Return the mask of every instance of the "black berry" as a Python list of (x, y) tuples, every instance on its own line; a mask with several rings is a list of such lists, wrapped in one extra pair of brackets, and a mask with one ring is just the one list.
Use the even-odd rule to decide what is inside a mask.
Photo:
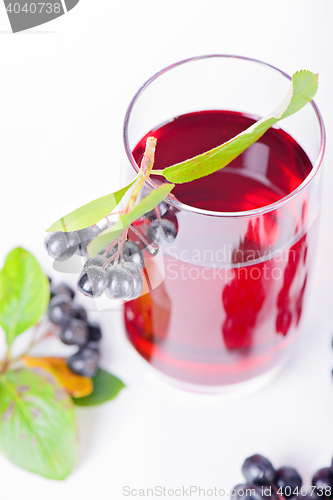
[(133, 294), (134, 290), (134, 283), (132, 275), (123, 265), (119, 264), (120, 265), (113, 266), (107, 270), (108, 278), (108, 282), (105, 293), (111, 299), (120, 299), (124, 300), (129, 298)]
[(57, 295), (51, 299), (49, 304), (48, 311), (48, 316), (50, 321), (55, 324), (60, 325), (64, 325), (68, 323), (72, 317), (72, 301), (68, 296), (64, 295)]
[(72, 319), (69, 323), (63, 326), (60, 332), (60, 340), (64, 343), (68, 345), (73, 345), (84, 346), (88, 341), (89, 336), (88, 327), (87, 323), (79, 319)]
[(321, 489), (330, 488), (331, 494), (328, 496), (331, 498), (333, 493), (332, 488), (333, 490), (333, 477), (331, 472), (330, 467), (324, 467), (326, 468), (319, 469), (314, 475), (312, 479), (312, 485), (316, 487), (317, 489)]
[(274, 481), (275, 475), (275, 471), (271, 462), (265, 457), (259, 454), (256, 454), (247, 458), (244, 463), (242, 467), (242, 472), (247, 481), (251, 483), (255, 483), (261, 485), (269, 484)]
[(150, 225), (148, 229), (148, 235), (151, 241), (155, 241), (158, 237), (158, 228), (162, 237), (169, 243), (174, 241), (177, 235), (177, 230), (176, 226), (174, 222), (168, 219), (155, 219)]
[(134, 264), (142, 269), (144, 266), (144, 259), (142, 249), (140, 245), (134, 242), (128, 240), (124, 243), (123, 250), (123, 254), (125, 262), (129, 262), (133, 264)]
[(79, 240), (78, 235), (74, 232), (54, 232), (48, 234), (44, 240), (44, 244), (48, 254), (56, 260), (61, 261), (65, 261), (69, 259), (75, 253), (77, 249), (79, 244)]
[(102, 333), (101, 329), (100, 324), (96, 322), (91, 322), (93, 323), (88, 323), (89, 339), (89, 341), (92, 341), (96, 342), (100, 341), (102, 337)]
[(104, 292), (106, 288), (108, 279), (106, 272), (102, 267), (92, 266), (83, 271), (80, 275), (77, 283), (77, 287), (80, 292), (84, 295), (91, 298), (96, 298), (101, 296)]
[(96, 374), (98, 370), (99, 360), (99, 354), (96, 350), (89, 347), (83, 347), (76, 353), (68, 358), (67, 363), (68, 367), (75, 373), (79, 375), (88, 377), (92, 377)]
[(276, 477), (275, 482), (278, 487), (282, 489), (282, 495), (286, 498), (290, 498), (294, 496), (293, 491), (300, 491), (302, 484), (302, 479), (298, 472), (293, 467), (289, 467), (285, 466), (280, 468), (276, 472)]
[(75, 291), (68, 285), (67, 284), (62, 282), (62, 283), (59, 284), (55, 286), (51, 285), (51, 295), (52, 297), (56, 295), (66, 295), (72, 299), (74, 299), (75, 295)]
[(133, 281), (133, 293), (130, 295), (129, 300), (132, 300), (140, 296), (142, 292), (143, 288), (143, 277), (142, 273), (141, 268), (130, 262), (125, 262), (123, 265), (124, 268), (129, 271), (132, 277)]
[(84, 267), (83, 269), (94, 266), (101, 267), (106, 263), (107, 259), (107, 258), (100, 254), (92, 258), (87, 259), (87, 260), (84, 265)]
[(79, 304), (74, 304), (76, 303), (72, 304), (72, 318), (77, 319), (79, 319), (85, 322), (87, 322), (88, 318), (86, 309), (81, 305)]
[(87, 345), (86, 346), (86, 347), (94, 350), (98, 352), (99, 354), (100, 350), (100, 342), (96, 341), (89, 341)]
[[(158, 214), (161, 217), (165, 216), (168, 210), (168, 206), (166, 202), (162, 201), (160, 204), (151, 211), (145, 214), (145, 218), (149, 221), (152, 221), (158, 218)], [(157, 211), (159, 212), (157, 215)]]

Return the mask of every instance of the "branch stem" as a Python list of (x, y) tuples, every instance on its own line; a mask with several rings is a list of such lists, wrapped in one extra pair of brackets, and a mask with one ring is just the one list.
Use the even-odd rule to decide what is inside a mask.
[(148, 137), (146, 143), (146, 148), (141, 162), (139, 179), (132, 193), (130, 198), (124, 211), (126, 213), (130, 212), (133, 209), (139, 194), (146, 181), (149, 177), (153, 167), (155, 155), (156, 144), (157, 140), (153, 137)]
[(130, 227), (131, 229), (142, 242), (150, 252), (154, 252), (155, 253), (158, 248), (154, 243), (149, 243), (142, 232), (132, 224)]

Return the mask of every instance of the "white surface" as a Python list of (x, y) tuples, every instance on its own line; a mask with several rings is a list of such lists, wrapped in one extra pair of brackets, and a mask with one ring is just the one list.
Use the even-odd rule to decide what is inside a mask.
[(326, 159), (322, 220), (312, 306), (308, 312), (302, 347), (268, 388), (255, 395), (231, 400), (182, 393), (163, 384), (133, 362), (125, 342), (119, 313), (98, 313), (107, 333), (103, 363), (126, 381), (127, 387), (115, 401), (99, 408), (78, 411), (80, 438), (80, 460), (73, 474), (63, 483), (49, 481), (20, 470), (0, 455), (0, 480), (1, 498), (8, 500), (23, 498), (56, 500), (122, 499), (122, 487), (141, 488), (195, 486), (229, 489), (242, 479), (240, 469), (243, 459), (254, 452), (265, 454), (278, 466), (289, 464), (298, 468), (307, 485), (313, 472), (329, 463), (333, 453), (333, 387), (331, 377), (333, 358), (331, 343), (333, 328), (332, 266), (331, 249), (333, 241), (331, 218), (333, 206), (332, 192), (333, 180), (330, 141), (333, 129), (332, 82), (332, 1), (274, 0), (140, 1), (82, 0), (74, 10), (51, 23), (25, 33), (11, 34), (4, 7), (0, 4), (1, 90), (0, 96), (1, 234), (0, 262), (14, 246), (21, 245), (32, 251), (50, 273), (53, 269), (42, 247), (43, 231), (57, 215), (118, 187), (122, 154), (122, 123), (126, 108), (134, 92), (152, 74), (172, 62), (195, 55), (210, 53), (236, 53), (265, 60), (290, 73), (303, 67), (320, 73), (320, 88), (317, 101), (326, 122), (329, 143)]

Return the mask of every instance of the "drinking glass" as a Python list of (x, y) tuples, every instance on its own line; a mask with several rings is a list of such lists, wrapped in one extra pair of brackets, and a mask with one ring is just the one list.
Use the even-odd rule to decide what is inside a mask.
[[(311, 273), (314, 261), (320, 203), (322, 162), (325, 148), (325, 130), (321, 115), (314, 101), (280, 123), (281, 128), (293, 138), (307, 155), (312, 167), (299, 185), (273, 203), (250, 210), (218, 212), (192, 206), (171, 195), (164, 201), (178, 231), (176, 238), (170, 243), (159, 229), (159, 253), (157, 257), (146, 256), (146, 275), (148, 286), (140, 297), (125, 304), (125, 325), (129, 341), (140, 356), (168, 381), (181, 388), (204, 393), (227, 392), (263, 384), (275, 374), (292, 352), (301, 329), (304, 313), (308, 306)], [(232, 110), (248, 116), (262, 117), (275, 108), (285, 95), (290, 84), (290, 76), (271, 65), (257, 60), (231, 55), (207, 55), (184, 60), (165, 68), (150, 78), (135, 94), (126, 113), (123, 132), (127, 160), (136, 173), (139, 166), (133, 155), (134, 148), (148, 132), (184, 114), (207, 110)], [(276, 185), (289, 173), (281, 165), (281, 171), (272, 173), (265, 171), (265, 152), (260, 150), (261, 144), (256, 143), (243, 153), (249, 161), (257, 153), (258, 162), (250, 161), (246, 174)], [(163, 178), (155, 176), (145, 184), (148, 191), (154, 189)], [(143, 228), (150, 223), (144, 220)]]

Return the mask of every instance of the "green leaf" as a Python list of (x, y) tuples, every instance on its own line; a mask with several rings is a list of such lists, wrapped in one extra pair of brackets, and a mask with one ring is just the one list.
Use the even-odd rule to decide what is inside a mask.
[(47, 232), (60, 231), (65, 232), (79, 230), (95, 224), (107, 216), (114, 210), (126, 193), (133, 185), (136, 181), (138, 177), (136, 177), (130, 184), (114, 193), (105, 196), (90, 202), (77, 209), (63, 217), (53, 224), (47, 229)]
[(16, 337), (33, 325), (37, 323), (46, 310), (49, 302), (50, 295), (48, 278), (44, 274), (40, 266), (34, 256), (22, 248), (18, 247), (8, 254), (4, 266), (0, 273), (0, 324), (6, 333), (7, 343), (10, 347)]
[(77, 451), (75, 412), (71, 399), (54, 377), (48, 372), (40, 368), (24, 369), (8, 372), (0, 376), (0, 448), (13, 463), (22, 468), (48, 478), (60, 480), (65, 479), (75, 466)]
[(88, 252), (90, 257), (97, 255), (101, 250), (105, 249), (123, 233), (125, 229), (137, 219), (146, 213), (150, 211), (162, 201), (164, 200), (166, 196), (170, 193), (174, 186), (173, 184), (165, 183), (152, 191), (149, 195), (142, 199), (140, 203), (130, 212), (124, 215), (121, 215), (118, 221), (112, 226), (108, 228), (101, 233), (94, 239), (90, 243), (88, 246)]
[(94, 378), (92, 379), (94, 388), (92, 393), (88, 396), (80, 398), (72, 398), (75, 405), (80, 406), (92, 406), (101, 404), (115, 398), (118, 394), (125, 386), (123, 382), (115, 376), (104, 370), (100, 368)]
[(261, 137), (270, 127), (280, 120), (294, 113), (311, 101), (316, 93), (318, 86), (318, 75), (312, 73), (308, 71), (300, 71), (293, 74), (291, 86), (285, 98), (279, 106), (272, 112), (235, 137), (221, 145), (209, 151), (185, 161), (166, 168), (161, 172), (169, 182), (180, 183), (185, 183), (206, 176), (219, 170), (227, 165)]

